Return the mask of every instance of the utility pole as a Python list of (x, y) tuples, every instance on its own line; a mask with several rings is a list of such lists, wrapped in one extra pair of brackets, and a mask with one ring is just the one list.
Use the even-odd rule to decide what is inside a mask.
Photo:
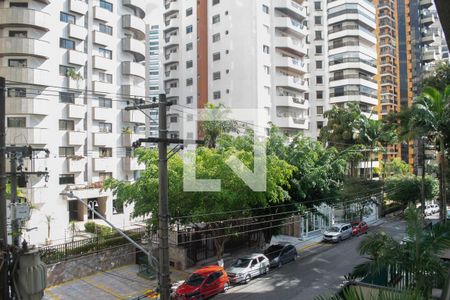
[[(17, 199), (17, 184), (18, 186), (17, 179), (17, 152), (11, 152), (10, 155), (11, 177), (10, 175), (11, 181), (11, 207), (12, 207), (18, 202)], [(11, 228), (13, 245), (17, 247), (19, 247), (20, 238), (19, 237), (19, 220), (14, 218), (15, 219), (11, 218)]]
[(6, 152), (6, 132), (5, 128), (6, 102), (5, 96), (6, 90), (5, 78), (0, 76), (0, 233), (1, 231), (0, 238), (1, 263), (0, 272), (0, 295), (1, 299), (10, 299), (8, 278), (9, 260), (8, 248), (7, 227), (7, 217), (6, 212), (7, 208), (6, 203)]

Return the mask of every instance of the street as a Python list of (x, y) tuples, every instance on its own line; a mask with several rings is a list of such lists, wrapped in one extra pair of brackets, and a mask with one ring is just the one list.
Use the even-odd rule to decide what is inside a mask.
[[(313, 299), (320, 295), (330, 295), (336, 292), (339, 288), (340, 284), (344, 281), (344, 277), (352, 271), (354, 266), (364, 261), (364, 258), (359, 255), (358, 250), (358, 246), (360, 242), (366, 236), (361, 236), (352, 238), (335, 245), (327, 244), (322, 244), (306, 253), (301, 253), (299, 259), (295, 262), (284, 265), (281, 269), (274, 270), (267, 275), (262, 277), (253, 279), (249, 284), (244, 284), (235, 286), (228, 290), (226, 294), (219, 295), (214, 299), (244, 299), (248, 300), (289, 299)], [(369, 234), (377, 230), (381, 230), (391, 235), (398, 240), (402, 238), (405, 226), (404, 222), (397, 219), (389, 218), (384, 224), (370, 230)]]

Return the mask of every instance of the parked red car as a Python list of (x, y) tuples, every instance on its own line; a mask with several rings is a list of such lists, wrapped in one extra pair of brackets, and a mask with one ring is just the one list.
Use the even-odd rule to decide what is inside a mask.
[(363, 234), (368, 232), (368, 226), (366, 222), (362, 221), (363, 222), (356, 221), (351, 223), (352, 225), (352, 234), (353, 236), (357, 236), (361, 234)]
[(229, 279), (227, 274), (223, 267), (218, 266), (214, 265), (215, 266), (210, 266), (204, 267), (198, 270), (191, 274), (189, 278), (181, 285), (176, 289), (175, 296), (175, 300), (186, 300), (184, 299), (196, 300), (205, 299), (213, 296), (219, 293), (224, 292), (228, 289), (229, 285)]

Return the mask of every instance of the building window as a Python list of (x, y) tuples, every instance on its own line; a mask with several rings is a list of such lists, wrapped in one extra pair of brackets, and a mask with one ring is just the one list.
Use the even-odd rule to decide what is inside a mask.
[(60, 21), (63, 22), (67, 23), (74, 24), (76, 23), (76, 19), (75, 16), (64, 12), (60, 12)]
[(323, 76), (316, 76), (316, 84), (323, 84)]
[(317, 106), (316, 109), (317, 114), (319, 115), (323, 115), (323, 106)]
[(124, 206), (123, 202), (118, 200), (119, 199), (114, 199), (112, 200), (113, 210), (113, 214), (115, 215), (119, 214), (123, 214), (124, 212)]
[(75, 68), (73, 67), (61, 65), (59, 67), (59, 75), (62, 76), (67, 76), (68, 72), (71, 71), (75, 71)]
[(24, 2), (10, 2), (9, 7), (25, 8), (28, 8), (28, 3)]
[(186, 86), (192, 86), (193, 84), (193, 79), (192, 78), (188, 78), (187, 80), (186, 78)]
[(186, 33), (188, 34), (193, 32), (193, 27), (194, 26), (190, 25), (186, 27)]
[(106, 34), (111, 35), (113, 34), (113, 29), (112, 27), (102, 23), (100, 23), (99, 26), (99, 31)]
[(27, 36), (27, 31), (20, 31), (12, 30), (11, 32), (10, 30), (8, 36), (11, 37), (22, 38), (26, 38)]
[(64, 103), (72, 103), (72, 105), (75, 101), (75, 95), (74, 93), (64, 92), (59, 92), (59, 102)]
[(112, 59), (112, 50), (107, 49), (103, 48), (99, 48), (99, 50), (100, 56), (108, 59)]
[(214, 72), (213, 75), (213, 80), (217, 80), (221, 79), (221, 73), (219, 72)]
[(112, 83), (112, 74), (104, 73), (105, 72), (100, 72), (99, 75), (99, 81), (102, 82), (108, 83)]
[(194, 61), (190, 60), (186, 62), (186, 68), (188, 69), (193, 67), (193, 62)]
[(213, 99), (215, 100), (219, 100), (221, 97), (221, 92), (219, 91), (214, 91), (213, 94)]
[(217, 33), (213, 35), (212, 38), (213, 42), (217, 42), (220, 41), (220, 33)]
[(316, 16), (314, 17), (315, 23), (314, 21), (315, 25), (321, 25), (322, 23), (322, 17), (320, 16)]
[(7, 120), (7, 127), (14, 128), (25, 128), (26, 126), (26, 118), (24, 117), (8, 117)]
[(59, 157), (67, 157), (74, 156), (75, 154), (75, 152), (74, 147), (59, 147)]
[(324, 125), (323, 126), (323, 121), (318, 121), (317, 124), (317, 128), (318, 130), (322, 129)]
[(104, 133), (111, 133), (112, 131), (112, 123), (103, 122), (99, 122), (99, 132)]
[(212, 0), (212, 5), (215, 5), (220, 3), (220, 0)]
[(103, 97), (99, 97), (99, 107), (110, 108), (112, 108), (112, 99)]
[[(60, 174), (59, 177), (59, 183), (60, 185), (65, 184), (74, 184), (75, 182), (75, 175), (73, 174)], [(76, 205), (77, 203), (77, 201), (69, 201), (71, 202), (75, 202)], [(72, 211), (70, 211), (68, 212), (72, 213)]]
[(74, 50), (75, 48), (75, 42), (73, 40), (62, 38), (60, 38), (60, 48), (62, 48)]
[(268, 74), (269, 76), (270, 72), (270, 67), (265, 65), (264, 68), (264, 73)]
[(269, 14), (269, 7), (266, 5), (262, 5), (262, 9), (265, 14)]
[(100, 147), (99, 150), (99, 157), (102, 158), (112, 157), (112, 148), (110, 148)]
[(25, 59), (8, 59), (8, 66), (11, 67), (26, 68), (27, 66), (27, 60)]
[(7, 91), (7, 96), (10, 97), (16, 98), (19, 97), (26, 97), (26, 88), (8, 88)]
[(178, 117), (176, 116), (171, 116), (170, 118), (170, 122), (173, 123), (177, 123), (178, 121)]
[(319, 90), (320, 91), (316, 91), (316, 99), (323, 99), (323, 91)]
[(217, 53), (213, 53), (213, 61), (215, 61), (220, 60), (221, 56), (220, 52), (215, 52)]
[(321, 6), (321, 2), (316, 2), (318, 1), (314, 2), (314, 7), (316, 11), (321, 11), (322, 10)]
[(72, 120), (59, 120), (59, 130), (63, 130), (72, 131), (74, 130), (74, 121)]
[(193, 97), (191, 96), (187, 96), (186, 99), (186, 104), (191, 104), (193, 101)]
[(322, 54), (322, 46), (318, 45), (315, 47), (315, 51), (316, 55), (321, 54)]
[(315, 31), (315, 40), (322, 40), (322, 31)]
[(218, 13), (216, 16), (215, 14), (212, 18), (212, 23), (215, 24), (219, 22), (220, 22), (220, 16)]
[(265, 45), (263, 45), (263, 52), (267, 54), (271, 53), (270, 52), (270, 50), (269, 46)]
[(187, 10), (186, 8), (186, 16), (189, 16), (193, 14), (193, 9), (192, 8), (188, 8)]
[(322, 62), (323, 61), (320, 60), (316, 61), (316, 69), (322, 69)]
[(194, 50), (193, 49), (193, 43), (191, 42), (189, 43), (187, 43), (186, 46), (186, 51)]
[(112, 172), (99, 172), (99, 181), (103, 182), (104, 181), (108, 179), (108, 178), (112, 178)]
[(109, 2), (104, 0), (100, 0), (100, 7), (101, 7), (112, 12), (113, 10), (113, 4)]

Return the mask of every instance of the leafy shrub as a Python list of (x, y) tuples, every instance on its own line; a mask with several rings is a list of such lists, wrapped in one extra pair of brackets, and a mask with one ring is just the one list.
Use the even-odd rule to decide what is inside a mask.
[(110, 227), (103, 225), (97, 224), (94, 222), (90, 221), (90, 222), (85, 223), (85, 231), (90, 233), (97, 234), (101, 237), (106, 237), (112, 235), (112, 230)]

